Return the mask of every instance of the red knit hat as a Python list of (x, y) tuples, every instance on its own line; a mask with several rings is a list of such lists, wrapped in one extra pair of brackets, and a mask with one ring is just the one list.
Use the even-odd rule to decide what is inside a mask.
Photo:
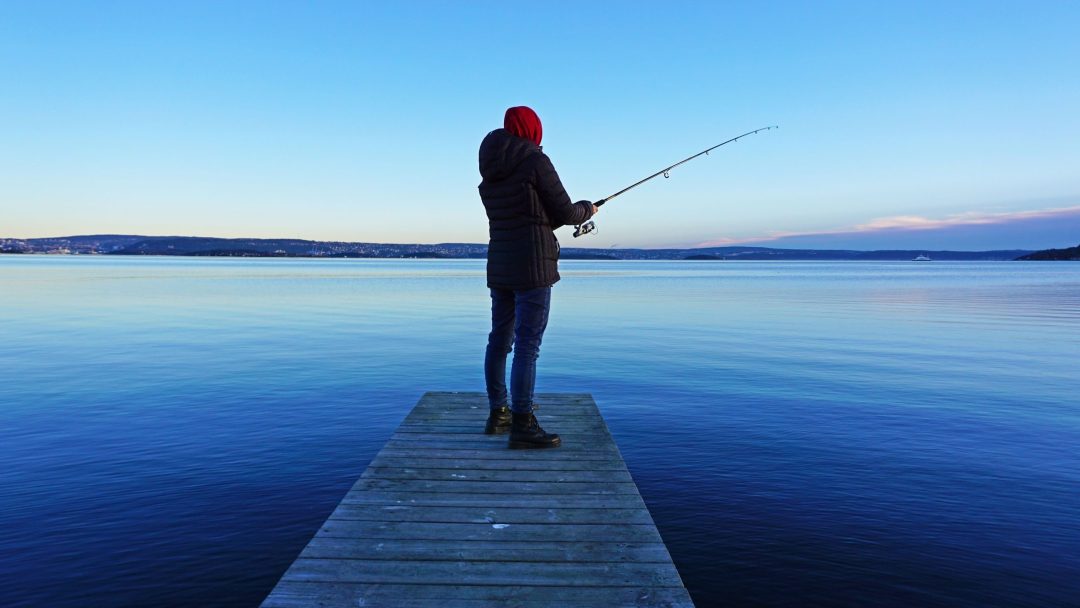
[(514, 135), (531, 141), (539, 146), (542, 138), (542, 126), (539, 118), (535, 111), (526, 106), (517, 106), (507, 109), (504, 119), (504, 128)]

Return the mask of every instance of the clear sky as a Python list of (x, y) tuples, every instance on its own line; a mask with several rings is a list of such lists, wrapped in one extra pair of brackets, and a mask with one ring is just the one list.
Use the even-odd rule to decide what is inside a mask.
[(573, 199), (599, 199), (677, 160), (744, 131), (773, 123), (782, 126), (717, 150), (604, 206), (598, 236), (576, 240), (560, 232), (564, 245), (645, 247), (758, 242), (840, 246), (868, 242), (868, 235), (934, 234), (944, 250), (954, 227), (980, 235), (952, 248), (1075, 246), (1080, 234), (1080, 2), (553, 2), (528, 4), (501, 2), (68, 2), (0, 1), (0, 238), (103, 233), (276, 237), (389, 242), (485, 242), (487, 225), (477, 191), (477, 145), (510, 105), (531, 105), (544, 121), (544, 144)]

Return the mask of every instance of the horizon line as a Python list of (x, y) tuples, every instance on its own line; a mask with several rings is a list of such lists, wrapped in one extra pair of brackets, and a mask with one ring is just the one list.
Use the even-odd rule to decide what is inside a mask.
[[(624, 251), (629, 250), (652, 251), (704, 250), (711, 249), (763, 249), (767, 250), (841, 252), (912, 252), (916, 251), (931, 252), (975, 253), (996, 252), (1030, 252), (1055, 248), (1034, 249), (1019, 247), (1002, 247), (990, 249), (943, 249), (921, 248), (891, 248), (871, 249), (804, 247), (782, 247), (733, 243), (712, 245), (706, 244), (678, 247), (591, 247), (583, 246), (563, 247), (563, 249), (587, 249), (599, 251)], [(308, 243), (359, 244), (390, 246), (420, 246), (433, 247), (443, 245), (455, 245), (487, 247), (488, 243), (456, 241), (447, 241), (427, 243), (421, 242), (390, 242), (327, 240), (318, 240), (295, 237), (225, 237), (190, 235), (153, 235), (110, 233), (94, 233), (47, 237), (0, 237), (0, 241), (25, 241), (58, 240), (99, 237), (130, 237), (150, 239), (196, 239), (274, 241), (299, 241)]]

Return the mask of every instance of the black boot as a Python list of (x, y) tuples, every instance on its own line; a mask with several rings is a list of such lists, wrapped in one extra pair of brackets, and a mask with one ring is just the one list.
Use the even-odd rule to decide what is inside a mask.
[(499, 434), (507, 432), (511, 427), (511, 414), (508, 406), (501, 406), (503, 407), (490, 409), (489, 417), (488, 417), (484, 433), (489, 435), (494, 434)]
[(520, 414), (513, 411), (508, 447), (512, 449), (546, 448), (557, 447), (562, 443), (558, 435), (545, 432), (539, 425), (533, 413)]

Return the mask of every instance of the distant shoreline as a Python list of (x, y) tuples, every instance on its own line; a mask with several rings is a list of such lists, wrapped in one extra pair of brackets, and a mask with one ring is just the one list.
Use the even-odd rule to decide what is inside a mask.
[[(0, 253), (72, 255), (151, 255), (205, 257), (285, 258), (456, 259), (484, 259), (487, 253), (487, 245), (467, 243), (411, 244), (313, 241), (298, 239), (261, 239), (249, 238), (231, 239), (208, 237), (151, 237), (135, 235), (85, 235), (32, 239), (0, 239)], [(1009, 261), (1042, 252), (1017, 249), (981, 251), (963, 251), (918, 249), (902, 250), (827, 250), (729, 246), (723, 247), (644, 249), (636, 248), (594, 248), (562, 247), (562, 259), (613, 260), (695, 260), (699, 261), (760, 260), (792, 261), (799, 260), (837, 261), (842, 260), (907, 261), (922, 256), (941, 261)]]
[(1036, 252), (1019, 257), (1018, 260), (1025, 261), (1080, 261), (1080, 245), (1075, 247), (1060, 249), (1050, 249)]

